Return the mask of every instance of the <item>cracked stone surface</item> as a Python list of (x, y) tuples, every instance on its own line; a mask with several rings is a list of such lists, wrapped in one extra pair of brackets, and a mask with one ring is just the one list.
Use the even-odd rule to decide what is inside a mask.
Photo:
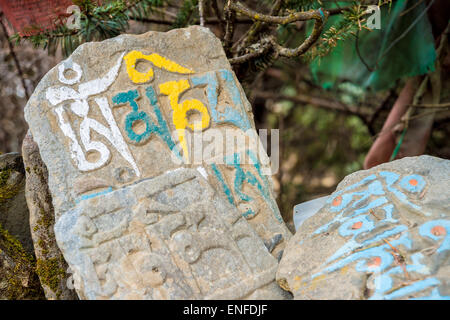
[[(40, 82), (25, 109), (25, 116), (49, 174), (49, 186), (55, 212), (55, 232), (57, 243), (74, 274), (78, 295), (84, 299), (157, 299), (256, 298), (281, 299), (287, 296), (274, 282), (277, 262), (291, 234), (284, 224), (274, 198), (270, 176), (266, 176), (268, 155), (258, 147), (250, 105), (227, 60), (219, 40), (207, 29), (196, 26), (164, 33), (152, 32), (137, 36), (124, 35), (101, 42), (83, 44), (67, 59), (51, 70)], [(230, 136), (240, 138), (235, 149), (226, 147)], [(204, 135), (199, 149), (196, 143), (199, 133)]]
[(304, 222), (289, 242), (282, 259), (277, 274), (277, 281), (286, 289), (293, 293), (296, 299), (450, 299), (450, 161), (430, 156), (406, 158), (377, 166), (368, 170), (355, 172), (344, 179), (330, 197), (324, 208)]

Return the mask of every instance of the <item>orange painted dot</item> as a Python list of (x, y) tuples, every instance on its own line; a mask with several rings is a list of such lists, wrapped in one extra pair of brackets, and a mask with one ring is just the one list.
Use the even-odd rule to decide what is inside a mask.
[(368, 264), (369, 267), (377, 267), (381, 265), (381, 258), (379, 257), (374, 257), (373, 260), (372, 258)]
[(333, 206), (338, 206), (340, 205), (342, 201), (342, 198), (343, 197), (339, 196), (335, 198), (332, 203)]
[(418, 182), (416, 179), (411, 179), (410, 181), (409, 179), (409, 184), (413, 186), (417, 186)]
[(351, 228), (353, 229), (357, 229), (361, 228), (362, 224), (361, 220), (360, 222), (359, 220), (358, 222), (354, 223)]
[(431, 231), (433, 235), (437, 236), (441, 236), (446, 234), (446, 229), (444, 227), (440, 226), (437, 226), (433, 227)]

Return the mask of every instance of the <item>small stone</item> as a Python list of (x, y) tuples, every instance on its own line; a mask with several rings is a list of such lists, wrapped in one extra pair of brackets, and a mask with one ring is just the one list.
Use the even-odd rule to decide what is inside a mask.
[(302, 224), (295, 235), (289, 242), (279, 266), (276, 279), (286, 289), (292, 292), (295, 299), (449, 299), (450, 288), (449, 283), (450, 272), (448, 261), (450, 250), (450, 161), (429, 156), (406, 158), (380, 165), (369, 170), (356, 172), (348, 176), (341, 182), (324, 207)]

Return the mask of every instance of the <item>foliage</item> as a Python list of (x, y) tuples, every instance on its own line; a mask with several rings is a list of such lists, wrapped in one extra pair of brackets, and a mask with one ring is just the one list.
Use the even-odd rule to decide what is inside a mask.
[(325, 31), (320, 40), (319, 38), (318, 44), (305, 54), (305, 59), (308, 63), (316, 58), (320, 58), (325, 56), (329, 54), (337, 45), (339, 41), (344, 41), (350, 37), (355, 35), (358, 28), (361, 23), (361, 18), (363, 14), (363, 9), (358, 6), (352, 6), (349, 10), (342, 12), (342, 19)]
[[(13, 38), (17, 43), (22, 39), (27, 39), (36, 47), (43, 47), (52, 52), (60, 45), (65, 57), (72, 52), (82, 43), (89, 41), (98, 41), (117, 36), (122, 33), (128, 28), (130, 19), (142, 21), (154, 13), (154, 8), (172, 8), (173, 1), (163, 0), (116, 0), (102, 1), (100, 6), (95, 0), (72, 0), (81, 9), (80, 24), (80, 29), (73, 30), (68, 28), (65, 23), (67, 16), (61, 15), (56, 18), (52, 29), (43, 30), (38, 26), (30, 26), (25, 34), (16, 33)], [(343, 40), (353, 34), (356, 28), (361, 26), (365, 6), (361, 5), (366, 1), (355, 1), (347, 10), (341, 11), (344, 19), (324, 32), (317, 46), (313, 47), (307, 54), (307, 59), (309, 60), (329, 54), (339, 40)], [(183, 0), (181, 4), (173, 7), (176, 11), (176, 16), (171, 28), (185, 27), (194, 23), (198, 23), (198, 0)], [(278, 14), (289, 14), (306, 11), (322, 7), (326, 8), (330, 6), (320, 1), (308, 0), (289, 0), (283, 2)], [(262, 1), (268, 9), (273, 5), (273, 1)], [(260, 37), (255, 37), (254, 41), (250, 41), (249, 46), (258, 41)], [(267, 58), (262, 57), (258, 60), (267, 61)], [(261, 32), (259, 36), (264, 36), (265, 32)], [(239, 54), (244, 51), (240, 50)]]
[[(304, 57), (306, 62), (310, 62), (317, 58), (319, 59), (330, 54), (334, 48), (336, 48), (339, 42), (342, 42), (348, 39), (356, 36), (357, 31), (363, 29), (370, 30), (365, 25), (368, 5), (362, 5), (363, 1), (354, 1), (351, 5), (347, 6), (345, 10), (342, 10), (341, 14), (332, 18), (329, 28), (324, 32), (321, 38), (318, 42)], [(392, 1), (379, 1), (378, 5), (381, 8), (387, 5), (390, 7)], [(342, 3), (336, 2), (330, 9), (334, 9), (342, 7)]]

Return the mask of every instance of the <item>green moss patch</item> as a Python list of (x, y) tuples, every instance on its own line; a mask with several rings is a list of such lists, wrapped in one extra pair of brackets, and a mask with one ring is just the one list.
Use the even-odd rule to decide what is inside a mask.
[(59, 258), (50, 258), (45, 260), (38, 259), (37, 264), (36, 271), (40, 279), (42, 284), (48, 286), (57, 296), (59, 299), (60, 291), (59, 287), (61, 279), (65, 277), (65, 270), (61, 266), (61, 262)]
[[(4, 253), (14, 261), (14, 269), (9, 269), (5, 268), (0, 270), (1, 276), (8, 280), (8, 286), (6, 289), (5, 296), (9, 299), (13, 300), (20, 299), (45, 299), (45, 297), (37, 275), (35, 271), (36, 264), (34, 258), (26, 252), (21, 243), (11, 235), (0, 224), (0, 247)], [(26, 280), (24, 284), (24, 279)]]
[(11, 168), (6, 168), (2, 170), (0, 170), (0, 205), (6, 201), (12, 198), (20, 191), (21, 187), (21, 185), (17, 186), (9, 186), (7, 182), (11, 174), (12, 170)]

